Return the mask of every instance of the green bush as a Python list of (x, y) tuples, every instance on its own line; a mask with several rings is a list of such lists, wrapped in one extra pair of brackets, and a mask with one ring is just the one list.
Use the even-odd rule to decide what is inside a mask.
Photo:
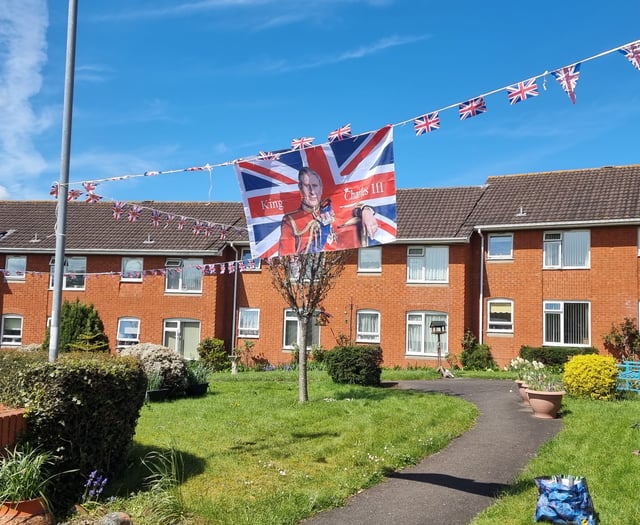
[(614, 397), (618, 372), (615, 359), (611, 356), (591, 355), (575, 355), (566, 363), (563, 380), (567, 393), (579, 397), (594, 399), (609, 400)]
[[(108, 352), (109, 348), (108, 339), (104, 332), (104, 325), (93, 305), (87, 305), (76, 299), (74, 303), (64, 300), (60, 312), (60, 323), (58, 341), (58, 348), (59, 352), (80, 351)], [(47, 327), (43, 348), (48, 351), (50, 340), (50, 329)]]
[[(0, 402), (7, 405), (26, 408), (27, 430), (21, 439), (31, 446), (53, 455), (57, 472), (64, 472), (51, 486), (47, 496), (55, 511), (65, 513), (78, 500), (83, 491), (83, 484), (90, 472), (97, 470), (111, 477), (126, 466), (126, 460), (145, 395), (146, 381), (139, 360), (115, 357), (107, 354), (67, 353), (51, 364), (43, 354), (37, 360), (30, 354), (16, 352), (13, 356), (0, 358)], [(14, 382), (15, 388), (4, 388), (7, 382)], [(16, 362), (24, 358), (22, 365)]]
[(354, 384), (366, 386), (379, 386), (380, 384), (382, 357), (382, 350), (380, 346), (374, 345), (352, 345), (350, 346), (340, 346), (333, 349), (325, 354), (324, 359), (327, 369), (329, 375), (335, 383), (339, 383)]
[(144, 372), (148, 376), (159, 373), (162, 377), (162, 387), (170, 389), (170, 396), (176, 397), (184, 394), (187, 384), (187, 368), (184, 360), (178, 353), (171, 349), (160, 345), (149, 343), (140, 343), (135, 345), (127, 346), (120, 351), (120, 356), (129, 356), (137, 358), (141, 361)]
[(537, 361), (549, 366), (556, 366), (562, 368), (567, 361), (573, 356), (578, 355), (598, 354), (597, 348), (589, 347), (560, 347), (554, 346), (532, 347), (523, 345), (520, 349), (520, 357), (530, 361)]
[(463, 350), (460, 357), (463, 368), (467, 370), (488, 370), (486, 369), (494, 370), (498, 368), (491, 354), (489, 345), (485, 344), (477, 344), (467, 349)]
[(201, 341), (197, 350), (200, 359), (210, 371), (224, 371), (229, 370), (231, 366), (225, 346), (224, 341), (220, 339), (208, 337)]
[(604, 345), (607, 350), (620, 361), (627, 360), (637, 360), (640, 355), (640, 332), (636, 324), (635, 319), (626, 317), (623, 322), (616, 326), (612, 324), (610, 332), (603, 336)]

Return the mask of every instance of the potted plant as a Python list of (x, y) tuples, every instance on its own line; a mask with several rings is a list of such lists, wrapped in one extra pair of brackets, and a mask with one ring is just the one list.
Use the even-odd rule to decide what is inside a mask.
[(146, 395), (147, 401), (160, 401), (165, 400), (168, 396), (169, 392), (169, 388), (163, 388), (164, 379), (162, 375), (159, 371), (153, 370), (147, 374), (147, 388)]
[(48, 453), (41, 450), (28, 447), (22, 449), (7, 449), (4, 457), (0, 458), (0, 523), (24, 523), (33, 516), (38, 516), (38, 523), (45, 524), (53, 524), (54, 520), (45, 495), (46, 490), (50, 482), (58, 474), (51, 474), (52, 462), (52, 456)]
[(565, 391), (560, 377), (550, 372), (547, 369), (543, 368), (532, 372), (528, 375), (526, 380), (528, 385), (526, 391), (533, 414), (535, 417), (548, 419), (555, 418), (560, 408)]
[(518, 357), (511, 360), (508, 370), (516, 373), (517, 378), (515, 382), (518, 388), (519, 393), (523, 402), (527, 404), (529, 403), (528, 397), (526, 390), (528, 387), (527, 380), (530, 375), (535, 373), (535, 372), (544, 368), (544, 364), (537, 361), (530, 361), (521, 357)]
[(209, 372), (208, 367), (199, 361), (191, 361), (187, 363), (187, 381), (186, 394), (189, 396), (201, 396), (206, 394), (209, 384), (208, 380)]

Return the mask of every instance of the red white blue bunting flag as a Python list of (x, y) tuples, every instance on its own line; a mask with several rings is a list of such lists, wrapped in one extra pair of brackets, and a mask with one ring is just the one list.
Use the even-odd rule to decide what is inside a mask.
[(94, 204), (98, 202), (103, 199), (103, 197), (93, 192), (91, 192), (86, 195), (86, 199), (85, 200), (87, 203)]
[(117, 220), (121, 218), (125, 209), (126, 205), (125, 203), (120, 201), (115, 201), (112, 207), (113, 218)]
[(153, 209), (151, 211), (151, 216), (152, 224), (154, 228), (158, 228), (161, 220), (161, 216), (162, 214), (159, 210)]
[(562, 88), (567, 94), (574, 105), (576, 101), (576, 96), (575, 91), (580, 72), (580, 63), (578, 63), (573, 65), (562, 68), (552, 72), (552, 74), (560, 84)]
[(80, 190), (74, 189), (72, 189), (68, 191), (67, 197), (67, 201), (71, 202), (70, 201), (76, 200), (84, 193)]
[(128, 213), (128, 222), (132, 223), (137, 221), (140, 217), (142, 213), (142, 207), (138, 205), (131, 205), (129, 210)]
[(623, 47), (619, 51), (623, 53), (628, 60), (636, 69), (640, 70), (640, 41)]
[(342, 140), (352, 136), (351, 129), (351, 124), (349, 123), (329, 133), (328, 138), (329, 142), (333, 142), (338, 140)]
[(177, 229), (179, 230), (183, 230), (185, 225), (186, 225), (187, 218), (185, 216), (181, 216), (178, 220), (177, 225)]
[(484, 97), (477, 97), (466, 102), (459, 104), (459, 110), (460, 120), (464, 120), (468, 118), (473, 117), (479, 114), (487, 112), (486, 104), (484, 98)]
[(52, 196), (57, 197), (58, 195), (58, 190), (59, 188), (58, 183), (54, 183), (51, 187), (49, 193)]
[(508, 97), (511, 105), (525, 100), (529, 97), (533, 97), (538, 96), (538, 87), (536, 83), (536, 79), (533, 78), (507, 87)]
[(298, 150), (303, 149), (312, 145), (314, 139), (316, 138), (312, 137), (302, 137), (300, 138), (294, 138), (292, 141), (291, 146), (292, 150)]
[(430, 133), (430, 132), (440, 128), (440, 119), (438, 111), (429, 113), (415, 119), (414, 122), (414, 127), (416, 132), (416, 136), (425, 133)]
[(97, 184), (94, 183), (90, 181), (87, 181), (82, 184), (84, 188), (87, 193), (91, 193), (95, 192)]

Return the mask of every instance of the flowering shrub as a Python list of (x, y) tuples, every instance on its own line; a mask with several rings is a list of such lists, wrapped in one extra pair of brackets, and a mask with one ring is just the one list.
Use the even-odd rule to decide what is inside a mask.
[(187, 372), (185, 363), (182, 357), (176, 352), (166, 347), (160, 345), (149, 343), (141, 343), (123, 348), (120, 352), (120, 356), (132, 356), (140, 359), (142, 366), (147, 377), (153, 376), (154, 374), (159, 373), (163, 379), (162, 383), (165, 388), (169, 388), (172, 394), (184, 392), (187, 384)]
[(575, 396), (593, 399), (609, 400), (614, 397), (618, 372), (615, 359), (611, 356), (593, 355), (582, 355), (572, 357), (566, 365), (563, 379), (568, 393)]

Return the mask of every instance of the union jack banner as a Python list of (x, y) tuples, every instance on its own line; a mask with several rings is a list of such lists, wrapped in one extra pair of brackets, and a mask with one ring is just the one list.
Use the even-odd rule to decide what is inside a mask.
[(83, 193), (81, 190), (73, 189), (69, 191), (67, 195), (67, 201), (70, 201), (78, 199)]
[(91, 193), (95, 191), (97, 185), (92, 182), (83, 182), (83, 186), (86, 192)]
[(131, 206), (128, 212), (128, 221), (131, 223), (136, 222), (140, 217), (142, 213), (142, 207), (138, 205), (131, 205)]
[(576, 103), (576, 97), (575, 90), (579, 76), (580, 68), (580, 63), (575, 64), (575, 65), (562, 68), (552, 72), (552, 74), (560, 84), (562, 88), (567, 94), (574, 105)]
[(254, 259), (249, 259), (248, 262), (248, 267), (251, 271), (252, 270), (256, 269), (256, 267)]
[(278, 158), (280, 153), (276, 152), (267, 152), (261, 151), (260, 150), (259, 155), (262, 160), (273, 160)]
[(204, 227), (203, 224), (198, 221), (195, 221), (192, 228), (192, 233), (195, 235), (199, 235)]
[(511, 106), (518, 102), (523, 101), (530, 97), (538, 96), (538, 88), (534, 77), (533, 78), (507, 87), (508, 96)]
[(349, 123), (329, 133), (328, 138), (330, 142), (338, 140), (342, 140), (352, 136), (351, 131), (351, 124)]
[(225, 241), (226, 239), (227, 232), (227, 228), (223, 226), (221, 226), (220, 235), (220, 240)]
[(479, 114), (483, 113), (487, 111), (486, 105), (484, 97), (477, 97), (459, 105), (460, 120), (464, 120), (468, 118), (473, 117)]
[[(322, 238), (322, 248), (313, 251), (333, 251), (395, 241), (396, 235), (396, 193), (392, 126), (387, 126), (376, 131), (333, 142), (282, 154), (278, 160), (247, 159), (235, 162), (235, 169), (242, 195), (247, 220), (252, 258), (259, 259), (292, 254), (297, 250), (283, 246), (282, 240), (285, 222), (295, 217), (310, 224), (300, 226), (306, 230), (297, 231), (300, 236), (314, 233)], [(312, 216), (303, 217), (301, 175), (305, 171), (312, 170), (321, 183), (322, 202), (313, 212)], [(365, 217), (374, 219), (374, 229), (364, 227)]]
[(238, 267), (240, 272), (244, 272), (246, 270), (246, 266), (244, 262), (245, 261), (240, 260), (239, 262), (238, 260)]
[(619, 51), (624, 54), (629, 61), (636, 69), (640, 70), (640, 40), (622, 48)]
[(87, 194), (85, 201), (88, 203), (96, 203), (100, 201), (103, 197), (92, 192), (91, 192)]
[(235, 272), (235, 261), (231, 262), (230, 260), (228, 263), (227, 261), (227, 273), (231, 274)]
[(49, 194), (52, 196), (57, 197), (58, 195), (58, 183), (54, 183), (51, 187)]
[(204, 227), (204, 233), (205, 237), (209, 237), (213, 234), (214, 230), (214, 226), (211, 223), (207, 223)]
[(158, 210), (153, 209), (152, 208), (151, 213), (152, 224), (154, 228), (158, 228), (160, 223), (161, 219), (162, 212)]
[(440, 120), (438, 112), (431, 112), (433, 113), (426, 114), (414, 120), (414, 126), (416, 133), (416, 137), (424, 133), (428, 133), (432, 131), (440, 128)]
[(121, 218), (122, 214), (123, 214), (126, 203), (119, 201), (115, 202), (112, 207), (113, 217), (113, 218), (117, 220)]
[(174, 215), (172, 214), (167, 213), (165, 219), (165, 224), (164, 228), (167, 228), (174, 218)]
[(186, 217), (183, 216), (178, 220), (177, 225), (177, 229), (179, 230), (183, 230), (187, 220)]
[(312, 141), (316, 138), (312, 137), (302, 137), (300, 138), (295, 138), (292, 140), (291, 147), (293, 150), (297, 150), (312, 146)]

